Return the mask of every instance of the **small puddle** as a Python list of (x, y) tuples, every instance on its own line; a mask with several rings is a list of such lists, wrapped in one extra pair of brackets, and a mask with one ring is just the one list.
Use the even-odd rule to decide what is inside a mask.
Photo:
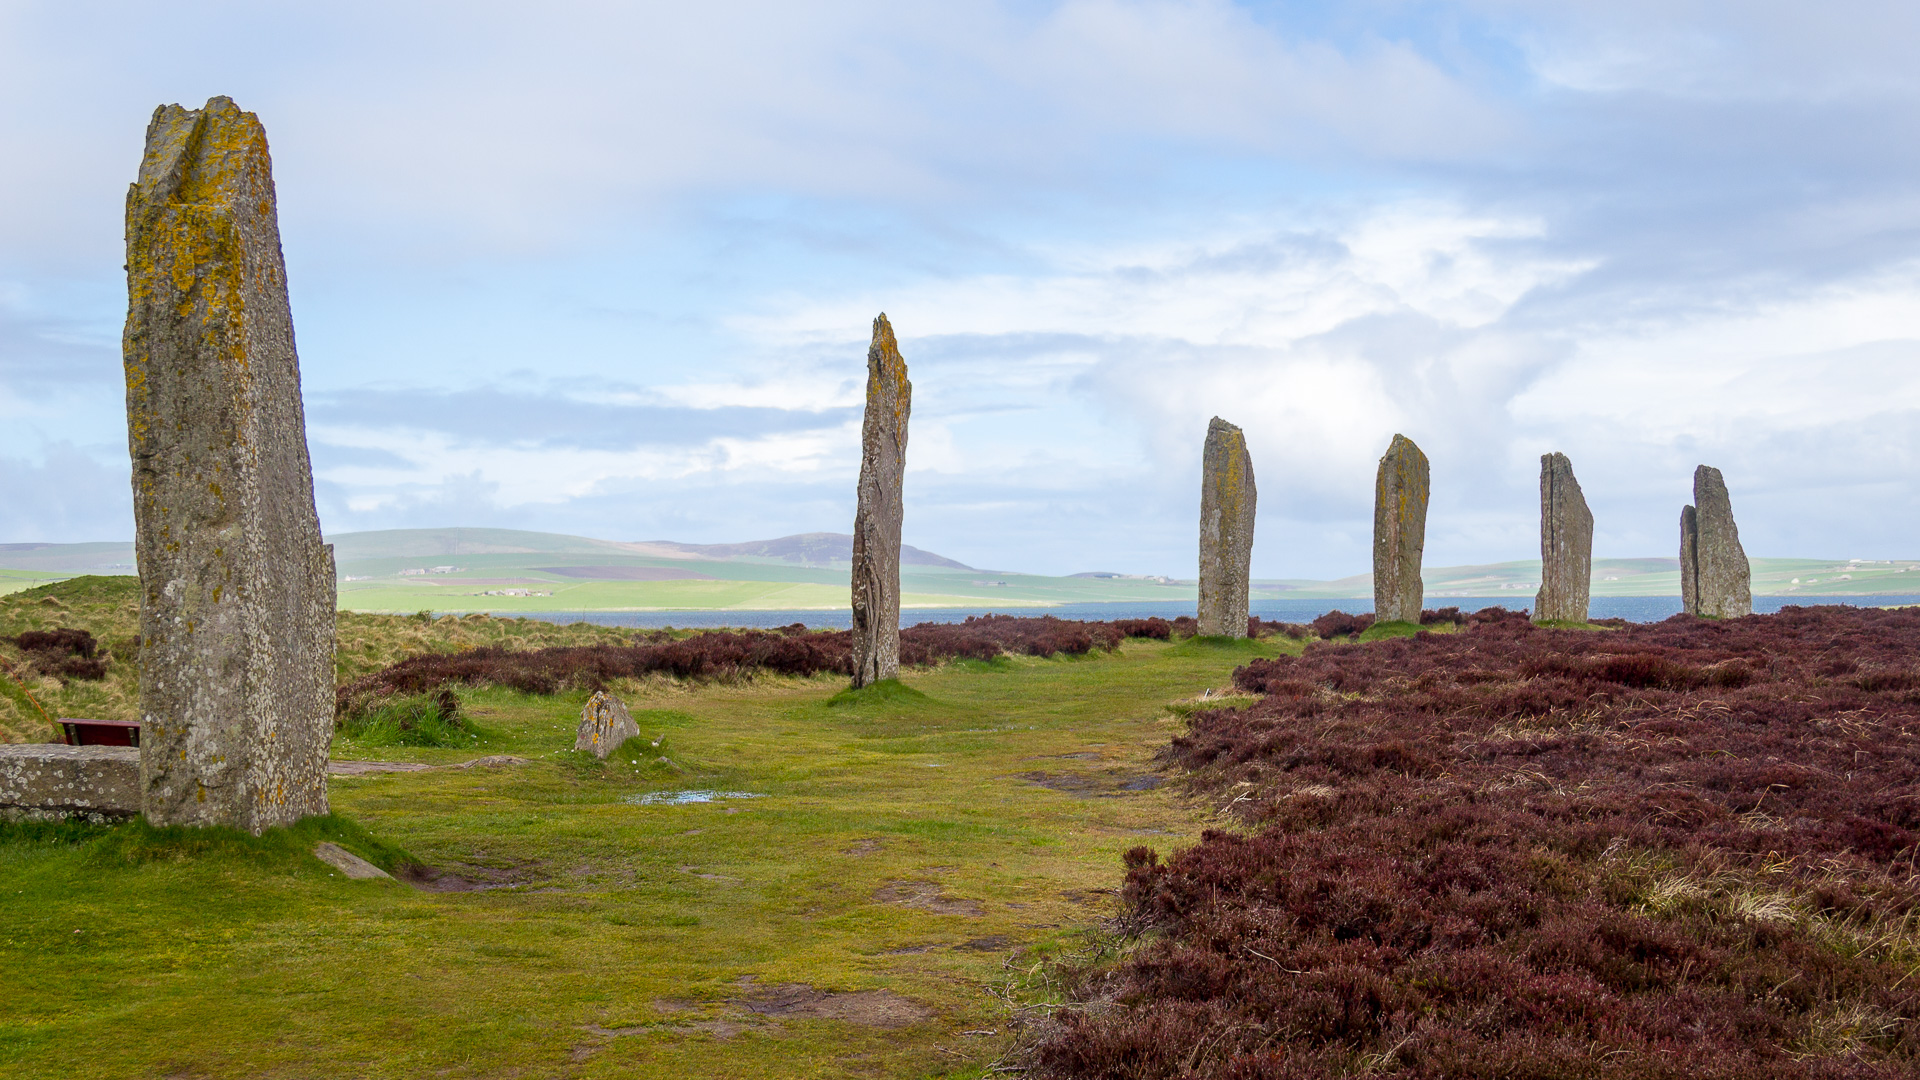
[(628, 796), (622, 802), (637, 805), (682, 805), (711, 802), (724, 799), (750, 799), (766, 797), (762, 794), (734, 791), (703, 790), (653, 792)]

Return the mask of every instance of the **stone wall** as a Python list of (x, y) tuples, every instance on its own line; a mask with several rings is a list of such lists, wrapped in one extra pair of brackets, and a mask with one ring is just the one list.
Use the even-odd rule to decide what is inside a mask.
[(15, 820), (75, 819), (104, 822), (129, 819), (141, 813), (140, 754), (134, 747), (70, 746), (60, 744), (0, 744), (0, 819)]

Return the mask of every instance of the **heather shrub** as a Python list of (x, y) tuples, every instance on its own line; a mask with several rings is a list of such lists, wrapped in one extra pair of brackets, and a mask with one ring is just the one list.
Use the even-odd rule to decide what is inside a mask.
[(1397, 1077), (1900, 1077), (1920, 1070), (1920, 875), (1920, 695), (1905, 674), (1920, 668), (1920, 613), (1790, 607), (1779, 614), (1713, 622), (1686, 617), (1604, 633), (1534, 628), (1523, 615), (1490, 610), (1468, 616), (1464, 630), (1350, 646), (1310, 644), (1301, 656), (1254, 660), (1235, 673), (1239, 688), (1264, 695), (1248, 707), (1196, 711), (1164, 755), (1197, 794), (1218, 796), (1250, 831), (1215, 830), (1169, 859), (1140, 847), (1126, 855), (1121, 925), (1144, 937), (1122, 964), (1082, 974), (1077, 993), (1095, 1007), (1062, 1010), (1025, 1049), (1032, 1070), (1050, 1077), (1335, 1077), (1358, 1072)]
[(1315, 635), (1325, 640), (1343, 639), (1359, 634), (1372, 626), (1376, 618), (1371, 614), (1350, 615), (1335, 609), (1313, 620), (1310, 625)]
[(1279, 634), (1295, 640), (1305, 639), (1313, 633), (1312, 628), (1308, 625), (1278, 621), (1264, 620), (1256, 616), (1250, 616), (1248, 622), (1248, 637), (1259, 638)]
[(61, 627), (49, 630), (29, 630), (7, 639), (24, 653), (27, 660), (36, 672), (63, 679), (97, 680), (105, 678), (109, 659), (101, 654), (98, 644), (89, 630)]
[[(775, 631), (713, 631), (675, 640), (661, 636), (640, 644), (572, 646), (525, 650), (483, 646), (454, 653), (420, 653), (341, 685), (336, 692), (336, 715), (357, 718), (393, 695), (423, 694), (446, 687), (492, 685), (534, 694), (601, 689), (614, 680), (658, 675), (687, 680), (740, 679), (760, 672), (804, 678), (827, 673), (851, 675), (851, 634), (847, 631), (811, 631), (798, 623)], [(927, 666), (956, 659), (989, 660), (1005, 655), (1084, 655), (1095, 649), (1112, 651), (1129, 635), (1126, 628), (1117, 623), (986, 615), (955, 624), (924, 623), (901, 630), (900, 652), (903, 666)], [(1156, 620), (1134, 620), (1149, 632), (1171, 624)]]

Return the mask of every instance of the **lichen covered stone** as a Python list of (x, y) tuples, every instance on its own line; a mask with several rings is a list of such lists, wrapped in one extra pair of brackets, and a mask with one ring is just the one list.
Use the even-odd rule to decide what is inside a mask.
[(1694, 503), (1682, 510), (1680, 554), (1684, 611), (1690, 614), (1711, 618), (1733, 618), (1752, 614), (1750, 565), (1742, 547), (1731, 510), (1729, 493), (1719, 470), (1701, 464), (1694, 474)]
[(99, 823), (129, 819), (139, 814), (141, 807), (139, 751), (133, 747), (71, 746), (60, 744), (0, 744), (0, 820), (47, 820), (76, 819)]
[(851, 573), (853, 687), (898, 677), (900, 596), (899, 567), (903, 510), (903, 475), (911, 401), (911, 383), (891, 325), (884, 313), (875, 318), (868, 358), (868, 375)]
[(1424, 598), (1422, 563), (1426, 514), (1429, 499), (1430, 473), (1428, 458), (1412, 441), (1397, 433), (1378, 465), (1373, 540), (1373, 582), (1376, 620), (1418, 623)]
[(1560, 621), (1586, 623), (1589, 614), (1592, 542), (1594, 522), (1568, 458), (1557, 451), (1541, 457), (1541, 531), (1542, 577), (1532, 616), (1535, 622)]
[(1254, 533), (1257, 494), (1252, 466), (1242, 430), (1217, 417), (1211, 419), (1204, 447), (1199, 538), (1198, 633), (1207, 636), (1246, 637), (1248, 632), (1250, 558)]
[(582, 712), (574, 750), (590, 752), (604, 760), (627, 739), (638, 737), (639, 731), (627, 708), (620, 699), (602, 690), (594, 693), (587, 702)]
[(259, 119), (220, 96), (196, 111), (173, 105), (157, 108), (147, 133), (146, 152), (125, 204), (129, 308), (123, 343), (141, 602), (141, 806), (155, 824), (229, 825), (254, 832), (327, 811), (326, 764), (332, 727), (335, 584), (331, 551), (321, 541), (315, 510), (297, 361), (267, 140)]

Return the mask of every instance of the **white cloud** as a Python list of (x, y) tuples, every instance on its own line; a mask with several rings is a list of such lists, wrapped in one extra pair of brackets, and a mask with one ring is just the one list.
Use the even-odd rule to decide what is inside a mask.
[(1548, 6), (1519, 0), (1479, 0), (1468, 5), (1494, 14), (1516, 33), (1536, 71), (1550, 82), (1575, 91), (1606, 93), (1642, 91), (1710, 99), (1835, 97), (1862, 94), (1912, 94), (1920, 90), (1920, 74), (1913, 65), (1913, 44), (1920, 35), (1920, 10), (1901, 0), (1840, 0), (1814, 5), (1788, 0), (1561, 0)]
[(346, 504), (359, 514), (403, 503), (409, 492), (441, 483), (446, 476), (474, 474), (488, 481), (491, 501), (502, 506), (556, 505), (602, 493), (610, 487), (637, 481), (683, 481), (697, 477), (721, 484), (770, 475), (806, 475), (832, 470), (844, 473), (858, 462), (858, 423), (829, 429), (779, 433), (759, 438), (720, 437), (684, 447), (617, 450), (505, 440), (489, 442), (443, 432), (395, 427), (371, 428), (326, 424), (309, 427), (309, 441), (327, 446), (379, 452), (390, 460), (316, 467), (316, 479), (351, 493)]

